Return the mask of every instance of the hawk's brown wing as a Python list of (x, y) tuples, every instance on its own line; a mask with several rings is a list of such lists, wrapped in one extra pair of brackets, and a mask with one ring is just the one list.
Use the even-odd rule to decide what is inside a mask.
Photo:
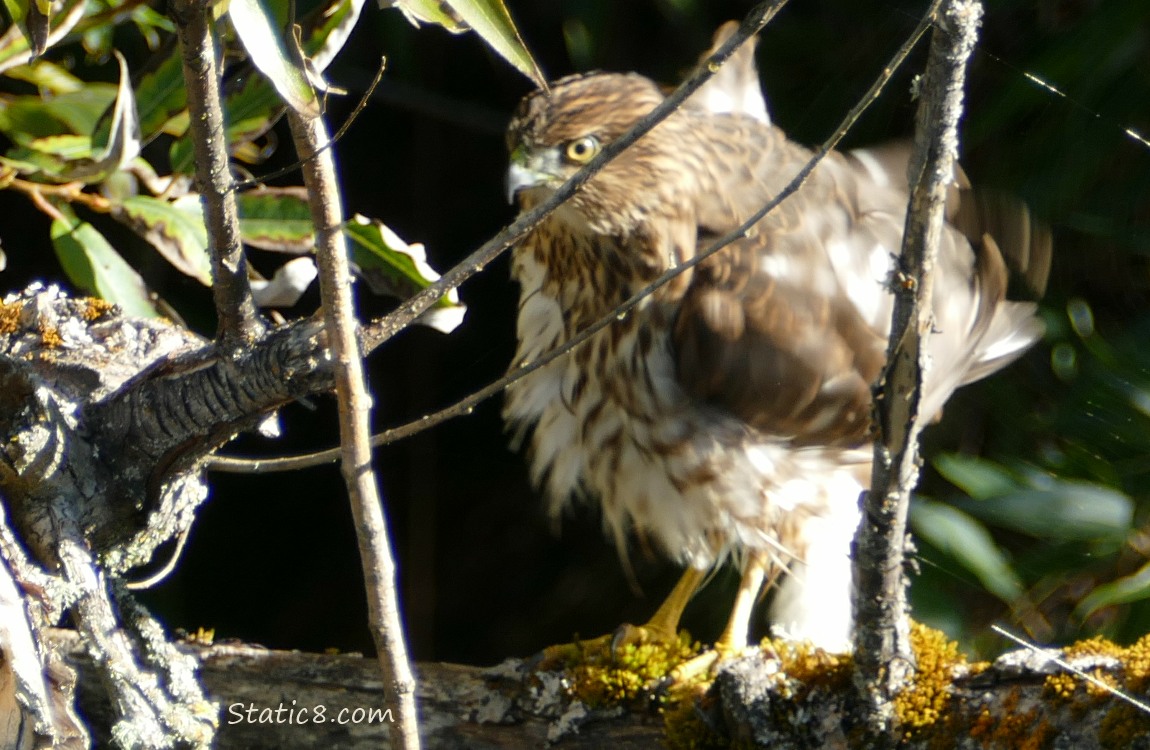
[[(803, 444), (857, 444), (866, 439), (870, 428), (870, 387), (883, 367), (892, 303), (887, 286), (892, 260), (900, 250), (906, 203), (906, 177), (884, 171), (883, 163), (905, 164), (905, 157), (892, 149), (882, 159), (832, 153), (801, 189), (758, 224), (754, 233), (700, 264), (680, 304), (673, 333), (678, 376), (687, 393), (727, 410), (757, 429)], [(944, 231), (937, 264), (935, 294), (936, 331), (927, 342), (935, 364), (927, 379), (923, 410), (933, 414), (956, 387), (995, 371), (1016, 357), (1040, 333), (1031, 306), (1005, 302), (1007, 273), (998, 244), (985, 229), (1014, 214), (973, 210), (966, 221), (975, 246), (954, 226)], [(698, 119), (713, 152), (707, 160), (719, 189), (701, 194), (696, 207), (702, 248), (710, 235), (728, 232), (780, 191), (811, 155), (786, 139), (780, 131), (745, 117), (713, 115)], [(1033, 233), (1015, 220), (1011, 242), (1029, 241)], [(975, 217), (989, 213), (992, 220), (979, 225)]]
[(673, 333), (680, 384), (694, 397), (727, 410), (764, 433), (791, 438), (798, 444), (858, 444), (869, 432), (871, 396), (869, 386), (882, 368), (885, 340), (864, 322), (845, 296), (814, 294), (808, 286), (761, 271), (764, 243), (778, 236), (761, 236), (739, 241), (701, 264), (680, 304)]

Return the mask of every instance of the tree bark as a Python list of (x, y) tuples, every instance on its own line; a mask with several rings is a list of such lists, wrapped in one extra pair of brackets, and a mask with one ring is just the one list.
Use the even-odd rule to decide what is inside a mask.
[[(919, 719), (934, 717), (931, 724), (904, 727), (901, 748), (976, 750), (1026, 746), (1083, 750), (1150, 747), (1150, 720), (1133, 706), (1090, 687), (1043, 654), (1021, 650), (1001, 657), (992, 665), (950, 667), (947, 682), (934, 684), (947, 698), (941, 701), (922, 700)], [(385, 689), (375, 660), (352, 654), (327, 655), (274, 651), (244, 644), (180, 645), (198, 663), (204, 686), (221, 707), (216, 748), (389, 748), (384, 723), (337, 723), (342, 710), (348, 722), (356, 709), (396, 713), (396, 696)], [(417, 664), (422, 738), (426, 749), (439, 750), (551, 747), (567, 750), (666, 747), (664, 720), (657, 710), (589, 709), (566, 696), (562, 673), (530, 673), (522, 660), (513, 659), (493, 668), (437, 663)], [(724, 665), (711, 690), (697, 704), (696, 713), (716, 731), (712, 738), (775, 750), (855, 747), (843, 721), (850, 696), (849, 679), (835, 681), (833, 670), (788, 676), (778, 671), (779, 663), (757, 652)], [(80, 705), (98, 741), (105, 740), (113, 712), (76, 634), (56, 630), (50, 639), (79, 672)], [(1095, 653), (1066, 659), (1073, 666), (1119, 684), (1138, 670), (1136, 657)], [(324, 724), (312, 720), (319, 706), (324, 707)]]

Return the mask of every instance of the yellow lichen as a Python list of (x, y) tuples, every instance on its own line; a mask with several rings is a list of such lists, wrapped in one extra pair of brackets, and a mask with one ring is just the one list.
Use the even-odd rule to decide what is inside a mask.
[(652, 689), (678, 666), (699, 653), (699, 645), (684, 631), (675, 642), (657, 642), (623, 645), (612, 653), (610, 649), (594, 648), (581, 651), (576, 643), (565, 665), (570, 685), (570, 694), (592, 708), (640, 702), (649, 697)]
[(48, 327), (46, 326), (41, 328), (40, 332), (41, 342), (45, 347), (50, 349), (57, 348), (63, 344), (63, 339), (58, 329), (54, 327)]
[(904, 731), (905, 739), (910, 740), (920, 736), (926, 728), (934, 727), (944, 718), (951, 696), (951, 684), (956, 666), (966, 665), (966, 657), (959, 652), (957, 643), (949, 640), (942, 632), (918, 623), (911, 623), (911, 645), (915, 658), (916, 668), (910, 684), (894, 698), (895, 713)]
[(1044, 693), (1049, 696), (1068, 701), (1073, 699), (1078, 688), (1081, 682), (1080, 678), (1075, 675), (1068, 673), (1059, 673), (1047, 676), (1044, 682)]
[(817, 687), (833, 691), (846, 688), (850, 681), (854, 658), (849, 654), (831, 653), (816, 647), (809, 643), (767, 638), (762, 641), (761, 646), (764, 653), (773, 654), (779, 663), (779, 673), (789, 679), (790, 683), (798, 683), (802, 688), (802, 696)]
[(7, 304), (0, 302), (0, 335), (9, 335), (14, 333), (19, 330), (20, 320), (21, 306), (17, 304)]
[(85, 306), (82, 312), (83, 319), (90, 322), (97, 320), (106, 315), (115, 309), (115, 304), (99, 298), (88, 297), (83, 299)]
[(1024, 711), (1019, 709), (1020, 694), (1016, 688), (1007, 694), (1002, 701), (998, 716), (984, 707), (970, 722), (968, 731), (970, 736), (978, 741), (983, 748), (993, 749), (1028, 750), (1043, 750), (1051, 746), (1056, 734), (1054, 728), (1033, 709)]

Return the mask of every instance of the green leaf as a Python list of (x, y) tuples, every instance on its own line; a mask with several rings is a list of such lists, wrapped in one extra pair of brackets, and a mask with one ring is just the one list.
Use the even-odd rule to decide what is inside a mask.
[(242, 240), (247, 244), (260, 249), (297, 254), (309, 252), (314, 248), (314, 229), (308, 204), (306, 190), (301, 187), (268, 188), (240, 193), (237, 200), (241, 223)]
[[(381, 222), (357, 214), (344, 225), (344, 233), (353, 242), (351, 253), (358, 275), (376, 294), (385, 294), (405, 299), (428, 286), (440, 277), (428, 264), (422, 244), (407, 244)], [(462, 321), (466, 308), (460, 301), (457, 290), (453, 289), (420, 317), (419, 322), (446, 333), (455, 329)]]
[(380, 8), (397, 7), (401, 11), (411, 24), (417, 27), (424, 22), (438, 25), (453, 33), (462, 33), (470, 29), (466, 23), (444, 0), (379, 0)]
[(909, 519), (916, 534), (953, 558), (978, 578), (986, 590), (1008, 604), (1016, 603), (1024, 594), (1024, 586), (1005, 554), (997, 545), (984, 525), (969, 515), (949, 505), (916, 497), (911, 505)]
[(89, 83), (77, 91), (59, 95), (47, 101), (38, 96), (19, 96), (6, 101), (0, 100), (0, 131), (17, 143), (26, 144), (34, 138), (66, 134), (78, 134), (88, 136), (96, 129), (102, 115), (116, 98), (117, 87), (109, 84)]
[(188, 194), (173, 202), (147, 196), (131, 196), (113, 209), (113, 216), (133, 229), (150, 243), (175, 267), (183, 273), (196, 279), (206, 286), (211, 286), (212, 282), (207, 232), (203, 221), (200, 197), (195, 194)]
[(183, 111), (187, 105), (186, 89), (183, 77), (181, 57), (178, 50), (173, 50), (156, 68), (143, 76), (136, 87), (141, 134), (144, 140), (149, 140), (162, 130), (164, 126), (170, 119)]
[(418, 26), (420, 22), (431, 22), (442, 26), (453, 33), (459, 33), (471, 28), (495, 51), (541, 88), (546, 88), (546, 80), (541, 70), (527, 49), (502, 0), (381, 0), (381, 7), (398, 6), (413, 24)]
[(259, 0), (230, 0), (228, 11), (237, 34), (256, 67), (270, 79), (279, 93), (291, 108), (306, 117), (314, 117), (319, 115), (318, 102), (302, 67), (302, 63), (290, 59), (283, 42), (283, 33), (277, 29)]
[(956, 497), (953, 504), (990, 524), (1015, 530), (1034, 537), (1086, 541), (1122, 539), (1130, 530), (1133, 517), (1133, 502), (1128, 496), (1116, 490), (1084, 482), (1052, 480), (1048, 487), (1020, 490), (979, 502)]
[(447, 0), (452, 9), (490, 46), (500, 55), (541, 88), (546, 88), (546, 80), (541, 70), (527, 49), (502, 0)]
[(80, 221), (67, 205), (59, 204), (57, 208), (62, 216), (51, 223), (50, 234), (58, 259), (72, 283), (85, 292), (120, 305), (126, 315), (137, 317), (159, 317), (143, 280), (112, 247), (100, 232), (87, 222)]
[(5, 6), (14, 22), (0, 38), (0, 73), (15, 66), (29, 63), (49, 46), (64, 38), (83, 17), (87, 0), (67, 0), (49, 16), (50, 3), (42, 3), (40, 7), (30, 6), (17, 0), (5, 0)]
[[(251, 75), (240, 88), (226, 98), (225, 111), (229, 114), (226, 130), (230, 152), (234, 155), (237, 148), (261, 136), (269, 130), (284, 110), (284, 103), (268, 80), (261, 75)], [(190, 137), (186, 134), (171, 145), (170, 158), (173, 172), (188, 174), (194, 171), (194, 153)]]
[(88, 136), (70, 135), (59, 135), (35, 139), (26, 146), (13, 148), (4, 157), (0, 157), (1, 162), (28, 176), (38, 176), (51, 180), (61, 182), (68, 181), (65, 175), (72, 160), (89, 158), (91, 154), (91, 140)]
[(937, 471), (946, 479), (976, 500), (983, 500), (1005, 494), (1018, 488), (1020, 483), (1009, 470), (991, 461), (981, 458), (951, 453), (939, 455), (933, 463)]
[(114, 36), (116, 28), (113, 24), (105, 23), (87, 25), (81, 36), (81, 43), (89, 59), (104, 59), (114, 48), (115, 37)]
[(365, 0), (337, 0), (330, 4), (322, 15), (323, 21), (308, 38), (305, 48), (311, 62), (318, 71), (324, 71), (344, 46), (358, 20)]
[(1075, 612), (1077, 618), (1084, 619), (1104, 607), (1138, 601), (1150, 598), (1150, 561), (1133, 574), (1098, 586), (1079, 602)]
[(21, 24), (26, 16), (28, 7), (26, 3), (18, 0), (2, 0), (5, 9), (10, 20), (15, 24)]
[(162, 31), (171, 34), (176, 32), (176, 28), (172, 20), (146, 5), (138, 5), (131, 10), (131, 19), (145, 40), (150, 50), (156, 50), (162, 41), (158, 32)]
[(98, 127), (92, 137), (94, 147), (102, 143), (104, 147), (89, 160), (81, 160), (70, 164), (64, 176), (70, 180), (83, 180), (90, 183), (102, 180), (109, 174), (120, 169), (140, 153), (141, 143), (138, 114), (126, 60), (118, 51), (114, 51), (120, 70), (120, 80), (105, 134), (104, 127)]
[(92, 142), (90, 137), (85, 135), (75, 135), (65, 134), (38, 138), (28, 143), (28, 150), (59, 157), (65, 160), (73, 160), (90, 158), (92, 154)]
[(7, 71), (6, 75), (11, 78), (28, 82), (44, 92), (56, 95), (78, 92), (85, 86), (84, 82), (75, 76), (65, 68), (55, 63), (45, 60), (38, 60), (34, 64), (18, 66)]

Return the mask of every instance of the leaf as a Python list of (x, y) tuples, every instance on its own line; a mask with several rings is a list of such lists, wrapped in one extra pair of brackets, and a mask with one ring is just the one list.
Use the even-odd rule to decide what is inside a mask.
[(127, 315), (135, 317), (159, 317), (143, 280), (122, 258), (95, 227), (78, 219), (70, 207), (62, 204), (56, 206), (62, 216), (51, 223), (50, 234), (58, 259), (72, 283), (85, 292), (119, 305)]
[(958, 498), (953, 501), (954, 505), (990, 524), (1015, 530), (1034, 537), (1086, 541), (1122, 539), (1130, 531), (1133, 515), (1133, 501), (1126, 495), (1116, 490), (1084, 482), (1052, 480), (1049, 487), (1019, 490), (992, 499), (977, 501)]
[(1079, 602), (1074, 615), (1080, 619), (1085, 619), (1100, 609), (1109, 606), (1134, 602), (1150, 598), (1150, 561), (1133, 574), (1098, 586)]
[(17, 143), (26, 144), (34, 138), (66, 134), (80, 134), (88, 136), (96, 129), (102, 115), (115, 99), (117, 87), (100, 83), (89, 83), (77, 91), (59, 95), (47, 101), (38, 96), (25, 96), (15, 97), (7, 101), (0, 100), (0, 130)]
[(92, 144), (90, 136), (64, 134), (35, 139), (28, 144), (28, 150), (58, 157), (64, 160), (73, 160), (90, 158), (92, 151)]
[(337, 0), (327, 8), (323, 16), (323, 22), (314, 31), (308, 39), (305, 48), (311, 62), (318, 71), (324, 71), (343, 48), (361, 14), (364, 0)]
[(1004, 553), (994, 541), (986, 527), (974, 518), (958, 509), (946, 504), (915, 497), (910, 508), (910, 521), (916, 534), (956, 560), (977, 577), (988, 591), (1009, 605), (1017, 602), (1024, 594), (1024, 586)]
[(50, 2), (41, 2), (41, 0), (34, 0), (29, 4), (27, 14), (24, 19), (25, 31), (30, 43), (30, 53), (33, 58), (38, 57), (44, 53), (48, 47), (52, 7)]
[(76, 135), (59, 135), (35, 139), (25, 147), (18, 147), (10, 150), (0, 161), (25, 175), (42, 177), (59, 182), (67, 182), (64, 174), (68, 169), (70, 160), (89, 158), (91, 154), (91, 141), (89, 137)]
[(319, 115), (318, 102), (301, 65), (289, 58), (283, 41), (282, 34), (275, 26), (259, 0), (231, 0), (228, 11), (236, 32), (256, 67), (269, 78), (285, 102), (293, 109), (305, 117), (315, 117)]
[[(67, 0), (48, 21), (46, 13), (37, 8), (24, 11), (27, 6), (17, 0), (4, 0), (14, 22), (0, 38), (0, 74), (18, 65), (30, 63), (39, 55), (33, 52), (34, 48), (40, 48), (40, 54), (50, 46), (64, 38), (83, 17), (86, 4), (85, 0)], [(33, 14), (39, 18), (33, 19)]]
[(172, 34), (176, 32), (176, 28), (172, 20), (146, 5), (138, 5), (131, 10), (131, 18), (137, 29), (145, 39), (149, 49), (154, 50), (161, 44), (160, 31)]
[(14, 67), (6, 72), (8, 77), (30, 83), (42, 91), (56, 95), (76, 92), (84, 88), (85, 83), (63, 67), (47, 60), (38, 60), (33, 64)]
[[(228, 114), (226, 131), (230, 152), (234, 155), (238, 147), (259, 137), (269, 130), (284, 110), (285, 105), (270, 82), (261, 75), (251, 75), (239, 89), (228, 95), (225, 101), (225, 110)], [(173, 172), (188, 174), (194, 172), (194, 159), (193, 146), (190, 138), (186, 133), (170, 148), (170, 159)]]
[(157, 134), (170, 119), (183, 111), (187, 105), (187, 93), (183, 77), (181, 57), (178, 50), (173, 50), (157, 67), (144, 75), (140, 80), (136, 88), (141, 135), (147, 141)]
[(431, 22), (442, 26), (453, 33), (460, 33), (471, 28), (495, 51), (541, 88), (546, 88), (546, 80), (541, 70), (527, 49), (502, 0), (381, 0), (381, 7), (397, 6), (414, 25), (418, 26), (420, 22)]
[[(387, 294), (404, 300), (437, 280), (440, 276), (427, 264), (425, 250), (421, 244), (407, 244), (381, 222), (357, 214), (344, 225), (344, 232), (352, 242), (352, 259), (357, 268), (357, 273), (376, 294)], [(417, 321), (445, 333), (452, 332), (462, 321), (467, 308), (460, 302), (457, 290), (453, 289), (420, 317)]]
[(308, 204), (306, 190), (301, 187), (268, 188), (240, 193), (237, 197), (243, 242), (259, 249), (297, 254), (309, 252), (314, 248), (314, 229)]
[(527, 49), (502, 0), (448, 0), (449, 5), (495, 51), (541, 88), (546, 88), (546, 80), (540, 68)]
[(212, 282), (207, 232), (204, 224), (200, 197), (194, 193), (171, 202), (148, 196), (134, 196), (127, 198), (112, 210), (113, 216), (133, 229), (151, 244), (175, 267), (183, 273), (196, 279), (206, 286), (211, 286)]
[(261, 280), (252, 280), (251, 285), (256, 303), (261, 307), (289, 307), (295, 304), (315, 279), (318, 273), (313, 257), (300, 257), (291, 260), (277, 269), (271, 281)]
[(1013, 474), (1003, 467), (991, 461), (981, 458), (951, 453), (939, 455), (933, 462), (935, 467), (943, 477), (975, 499), (980, 500), (1002, 495), (1017, 489), (1021, 485)]
[(417, 27), (422, 23), (432, 23), (440, 26), (452, 33), (463, 33), (470, 29), (466, 23), (450, 6), (445, 0), (379, 0), (380, 8), (397, 7), (401, 11), (411, 24)]
[(112, 172), (119, 170), (138, 155), (141, 149), (141, 142), (138, 115), (126, 60), (118, 51), (114, 51), (120, 70), (120, 79), (106, 136), (99, 127), (93, 135), (93, 148), (106, 137), (105, 146), (89, 160), (81, 160), (70, 165), (64, 173), (65, 179), (98, 182)]

